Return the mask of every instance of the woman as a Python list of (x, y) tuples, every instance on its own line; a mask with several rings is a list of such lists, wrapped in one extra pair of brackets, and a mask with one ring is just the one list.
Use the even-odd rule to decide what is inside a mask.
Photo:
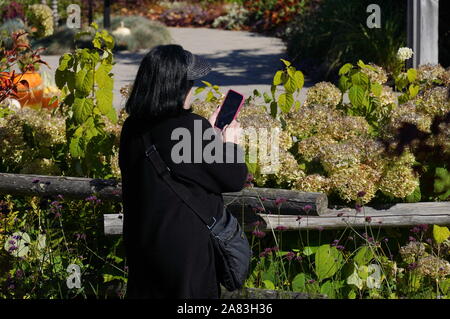
[[(129, 115), (122, 128), (119, 157), (122, 180), (124, 215), (124, 226), (123, 233), (129, 271), (126, 297), (133, 298), (220, 298), (220, 287), (218, 283), (213, 248), (206, 225), (173, 192), (156, 173), (145, 155), (144, 145), (141, 137), (144, 132), (150, 132), (151, 138), (163, 160), (170, 169), (172, 178), (187, 187), (192, 196), (203, 204), (204, 214), (219, 219), (223, 211), (222, 193), (242, 190), (247, 176), (247, 168), (242, 159), (242, 149), (236, 144), (241, 130), (236, 120), (222, 131), (214, 134), (223, 149), (223, 158), (234, 154), (233, 162), (217, 161), (198, 161), (198, 156), (211, 141), (194, 131), (200, 127), (202, 133), (211, 128), (217, 116), (218, 110), (208, 120), (191, 112), (190, 101), (194, 80), (206, 75), (210, 70), (208, 62), (176, 45), (165, 45), (154, 48), (143, 58), (125, 109)], [(201, 146), (200, 150), (194, 147), (186, 148), (193, 150), (188, 156), (191, 160), (180, 161), (173, 149), (180, 141), (171, 136), (180, 129), (191, 134), (186, 142)], [(187, 158), (183, 152), (182, 159)]]

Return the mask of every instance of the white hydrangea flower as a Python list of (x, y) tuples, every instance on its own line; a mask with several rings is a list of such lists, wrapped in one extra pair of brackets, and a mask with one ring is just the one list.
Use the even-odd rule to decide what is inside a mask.
[(400, 49), (399, 47), (397, 54), (397, 58), (402, 61), (404, 61), (410, 59), (413, 55), (414, 54), (413, 50), (407, 47), (401, 47)]

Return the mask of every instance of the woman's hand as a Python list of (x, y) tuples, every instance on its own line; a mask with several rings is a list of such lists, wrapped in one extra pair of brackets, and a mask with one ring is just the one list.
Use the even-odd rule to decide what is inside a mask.
[(231, 142), (239, 145), (242, 132), (242, 129), (239, 122), (237, 120), (233, 120), (230, 124), (225, 126), (222, 131), (223, 141), (224, 142)]
[(210, 123), (212, 127), (214, 127), (216, 120), (220, 110), (220, 107), (217, 107), (217, 108), (212, 114), (209, 118), (208, 120)]

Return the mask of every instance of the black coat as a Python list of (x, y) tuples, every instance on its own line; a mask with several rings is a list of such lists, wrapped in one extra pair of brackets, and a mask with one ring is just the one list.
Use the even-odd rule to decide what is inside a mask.
[[(119, 157), (119, 163), (122, 175), (122, 181), (124, 216), (124, 226), (123, 233), (129, 272), (127, 290), (127, 298), (218, 298), (220, 294), (216, 274), (213, 248), (206, 225), (180, 200), (156, 173), (145, 157), (143, 143), (140, 137), (143, 131), (150, 130), (152, 138), (161, 156), (177, 180), (187, 186), (194, 196), (202, 202), (206, 214), (219, 218), (223, 210), (223, 201), (221, 193), (242, 190), (247, 176), (247, 168), (245, 163), (174, 163), (171, 158), (171, 149), (178, 141), (171, 140), (172, 131), (176, 128), (187, 128), (194, 139), (194, 120), (201, 121), (203, 131), (211, 126), (207, 119), (184, 110), (181, 115), (153, 123), (142, 124), (131, 117), (127, 118), (122, 128)], [(223, 143), (225, 157), (231, 145), (237, 155), (242, 157), (242, 150), (238, 145), (231, 143)], [(202, 150), (209, 141), (203, 141)]]

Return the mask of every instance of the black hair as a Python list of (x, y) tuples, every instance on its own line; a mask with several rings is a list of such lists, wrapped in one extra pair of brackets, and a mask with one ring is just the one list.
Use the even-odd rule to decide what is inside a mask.
[(155, 47), (146, 54), (141, 63), (138, 71), (130, 94), (125, 106), (127, 113), (132, 117), (139, 120), (149, 121), (158, 120), (168, 117), (176, 116), (184, 111), (183, 107), (185, 98), (195, 82), (187, 79), (187, 60), (182, 47), (178, 45), (161, 45)]

